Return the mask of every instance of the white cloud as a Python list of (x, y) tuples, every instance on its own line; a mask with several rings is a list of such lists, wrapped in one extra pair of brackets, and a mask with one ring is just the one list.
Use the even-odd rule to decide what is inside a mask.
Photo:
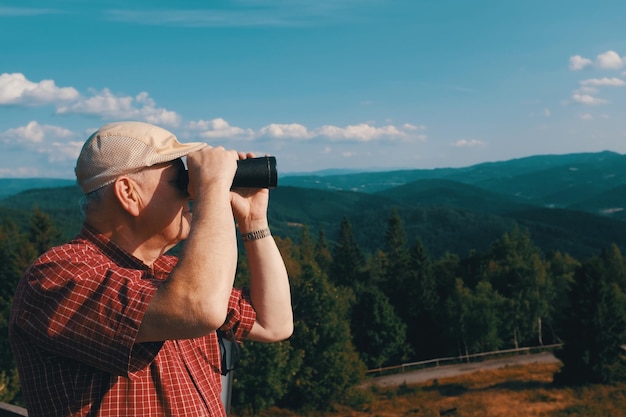
[(588, 113), (584, 113), (579, 116), (581, 120), (593, 120), (593, 116), (592, 115)]
[(42, 144), (47, 139), (53, 138), (58, 139), (64, 139), (72, 137), (76, 135), (70, 130), (61, 127), (50, 125), (42, 125), (35, 121), (31, 121), (26, 126), (10, 129), (0, 134), (0, 138), (4, 143), (23, 144)]
[[(361, 142), (368, 142), (378, 140), (389, 140), (400, 139), (410, 141), (424, 135), (411, 136), (407, 132), (392, 125), (388, 125), (381, 127), (377, 127), (364, 122), (359, 124), (342, 127), (326, 125), (314, 130), (315, 136), (323, 137), (335, 141), (341, 141), (343, 140)], [(414, 125), (409, 125), (411, 130), (415, 130)]]
[(426, 130), (426, 126), (422, 125), (414, 125), (407, 123), (406, 123), (402, 125), (402, 129), (407, 130), (419, 130), (421, 131)]
[(593, 66), (600, 69), (621, 69), (626, 63), (626, 57), (621, 57), (616, 51), (609, 50), (596, 56), (595, 62), (590, 59), (577, 55), (569, 57), (569, 68), (573, 71), (578, 71)]
[(156, 107), (154, 100), (145, 92), (141, 92), (136, 97), (126, 96), (117, 96), (111, 93), (109, 89), (105, 88), (100, 92), (95, 92), (91, 97), (78, 99), (77, 101), (69, 105), (65, 105), (57, 107), (57, 114), (63, 114), (74, 113), (79, 114), (96, 115), (104, 118), (117, 119), (121, 118), (127, 120), (133, 119), (140, 120), (159, 125), (177, 126), (180, 121), (180, 116), (175, 112)]
[(40, 176), (41, 174), (39, 169), (31, 166), (32, 167), (20, 167), (0, 168), (0, 178), (24, 178)]
[(598, 55), (596, 59), (596, 66), (602, 69), (617, 69), (621, 68), (624, 64), (624, 59), (619, 56), (615, 51), (610, 50), (606, 52)]
[(297, 139), (308, 139), (312, 137), (312, 133), (309, 132), (306, 127), (300, 124), (292, 123), (294, 124), (271, 124), (264, 127), (260, 129), (259, 133), (261, 136), (265, 136), (278, 139), (284, 138)]
[(544, 114), (546, 117), (550, 117), (551, 115), (551, 110), (547, 108), (544, 108)]
[(204, 138), (244, 139), (248, 140), (259, 139), (288, 140), (311, 140), (315, 138), (332, 141), (358, 142), (387, 141), (400, 140), (406, 142), (425, 141), (427, 136), (421, 132), (427, 128), (422, 125), (404, 124), (399, 127), (392, 125), (377, 127), (369, 123), (362, 123), (343, 127), (330, 125), (325, 125), (314, 129), (310, 129), (303, 125), (298, 123), (285, 124), (281, 123), (272, 123), (262, 127), (256, 131), (252, 129), (232, 126), (222, 118), (189, 122), (184, 126), (192, 135)]
[(84, 143), (83, 141), (71, 141), (69, 142), (52, 142), (45, 152), (48, 154), (48, 161), (52, 163), (67, 161), (73, 161), (77, 159)]
[(381, 138), (383, 136), (396, 136), (402, 133), (394, 126), (390, 125), (380, 128), (365, 123), (361, 123), (356, 125), (350, 125), (345, 127), (341, 127), (330, 125), (325, 125), (315, 130), (317, 135), (333, 140), (352, 140), (360, 142), (367, 142)]
[(250, 129), (244, 129), (230, 125), (227, 121), (222, 118), (217, 118), (210, 120), (200, 120), (187, 123), (186, 128), (193, 131), (199, 132), (197, 136), (207, 139), (252, 139), (254, 136), (254, 132)]
[(590, 66), (594, 64), (593, 63), (590, 59), (584, 58), (580, 55), (576, 55), (569, 58), (570, 63), (569, 66), (570, 70), (574, 71), (578, 71)]
[(295, 123), (288, 124), (274, 123), (264, 126), (257, 131), (230, 126), (225, 120), (220, 118), (209, 121), (194, 122), (187, 124), (187, 129), (199, 131), (199, 136), (206, 137), (243, 138), (249, 139), (264, 138), (282, 140), (310, 140), (314, 138), (324, 139), (332, 141), (362, 142), (398, 140), (410, 142), (418, 140), (423, 142), (428, 137), (424, 134), (416, 133), (426, 129), (426, 127), (409, 124), (404, 124), (399, 127), (392, 125), (377, 127), (369, 123), (362, 123), (343, 127), (331, 125), (325, 125), (315, 129), (310, 129), (301, 124)]
[(580, 81), (580, 84), (584, 86), (622, 86), (626, 85), (625, 81), (619, 78), (611, 78), (606, 77), (599, 79), (589, 79)]
[(74, 100), (78, 98), (79, 94), (77, 90), (71, 87), (57, 87), (53, 80), (43, 80), (39, 82), (35, 82), (29, 81), (22, 73), (4, 73), (0, 75), (0, 105), (38, 105), (59, 103)]
[(31, 153), (47, 155), (48, 161), (54, 163), (75, 160), (79, 154), (84, 141), (77, 141), (69, 140), (77, 136), (74, 132), (65, 128), (53, 125), (41, 124), (36, 121), (31, 121), (27, 125), (11, 129), (4, 132), (0, 132), (0, 143), (4, 143), (10, 147), (24, 150)]
[(486, 144), (485, 142), (480, 140), (475, 139), (465, 140), (467, 139), (462, 139), (453, 143), (452, 146), (457, 147), (476, 147), (485, 146)]
[(192, 121), (187, 123), (186, 127), (191, 130), (203, 131), (204, 130), (219, 130), (229, 128), (229, 123), (222, 118), (216, 118), (211, 120), (206, 120)]
[[(172, 126), (177, 126), (180, 122), (180, 117), (176, 112), (167, 110), (163, 108), (157, 108), (154, 100), (150, 98), (147, 92), (142, 92), (136, 96), (135, 100), (140, 106), (136, 109), (138, 117), (150, 123), (157, 124), (164, 124)], [(121, 115), (117, 115), (117, 117), (124, 117)]]
[(22, 73), (2, 73), (0, 77), (0, 105), (22, 105), (29, 106), (55, 104), (57, 114), (78, 114), (95, 115), (102, 118), (143, 120), (151, 123), (172, 126), (178, 126), (181, 117), (175, 112), (157, 106), (147, 92), (141, 92), (135, 97), (113, 95), (110, 90), (105, 88), (100, 92), (91, 91), (92, 95), (84, 98), (74, 87), (58, 87), (53, 80), (43, 80), (39, 82), (30, 81)]
[(598, 88), (587, 85), (583, 86), (574, 91), (577, 93), (582, 94), (595, 94), (599, 92)]
[(594, 97), (588, 94), (581, 94), (575, 93), (571, 96), (574, 102), (586, 105), (596, 105), (608, 103), (608, 100), (603, 99), (596, 97)]

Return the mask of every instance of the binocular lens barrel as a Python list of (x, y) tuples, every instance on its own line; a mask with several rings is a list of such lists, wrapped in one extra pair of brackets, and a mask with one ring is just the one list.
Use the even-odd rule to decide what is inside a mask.
[[(277, 177), (276, 158), (273, 156), (264, 156), (266, 157), (250, 158), (237, 161), (237, 167), (231, 189), (242, 188), (254, 188), (258, 189), (263, 188), (274, 189), (277, 185)], [(179, 175), (176, 186), (186, 193), (188, 187), (189, 179), (187, 169)]]
[(264, 157), (250, 158), (237, 161), (238, 166), (234, 178), (233, 183), (231, 188), (265, 188), (272, 189), (277, 187), (277, 177), (276, 158), (273, 156), (266, 156)]

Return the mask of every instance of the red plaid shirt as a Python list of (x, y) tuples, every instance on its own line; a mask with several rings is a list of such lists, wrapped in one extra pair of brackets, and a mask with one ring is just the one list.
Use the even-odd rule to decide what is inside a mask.
[[(44, 254), (27, 270), (16, 291), (10, 322), (10, 339), (17, 362), (23, 391), (30, 417), (75, 416), (225, 416), (220, 398), (220, 353), (216, 334), (194, 339), (134, 344), (143, 315), (152, 297), (176, 264), (177, 258), (163, 255), (150, 268), (90, 228), (85, 226), (77, 238)], [(238, 340), (247, 335), (255, 321), (255, 313), (249, 301), (240, 290), (233, 289), (229, 304), (229, 315), (222, 329), (233, 329)]]

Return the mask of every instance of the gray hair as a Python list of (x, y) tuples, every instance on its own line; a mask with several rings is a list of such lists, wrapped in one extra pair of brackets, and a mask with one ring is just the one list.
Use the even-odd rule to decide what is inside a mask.
[[(86, 218), (88, 212), (96, 208), (98, 204), (102, 202), (105, 196), (105, 193), (108, 188), (112, 187), (113, 183), (111, 183), (96, 189), (84, 195), (80, 198), (79, 205), (82, 216)], [(135, 172), (125, 175), (132, 178), (137, 181), (142, 181), (144, 177), (146, 169), (145, 168)]]
[(83, 218), (87, 218), (87, 213), (92, 210), (102, 201), (104, 197), (105, 191), (108, 186), (104, 186), (99, 188), (84, 195), (80, 198), (79, 203), (80, 210)]

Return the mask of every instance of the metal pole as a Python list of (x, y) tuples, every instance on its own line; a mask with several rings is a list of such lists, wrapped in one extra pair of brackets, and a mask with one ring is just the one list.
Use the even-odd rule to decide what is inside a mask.
[(238, 342), (229, 340), (223, 336), (219, 331), (218, 336), (220, 346), (222, 366), (221, 379), (222, 388), (220, 397), (228, 417), (230, 414), (233, 382), (234, 378), (234, 370), (237, 360), (235, 350), (239, 347), (235, 345)]

